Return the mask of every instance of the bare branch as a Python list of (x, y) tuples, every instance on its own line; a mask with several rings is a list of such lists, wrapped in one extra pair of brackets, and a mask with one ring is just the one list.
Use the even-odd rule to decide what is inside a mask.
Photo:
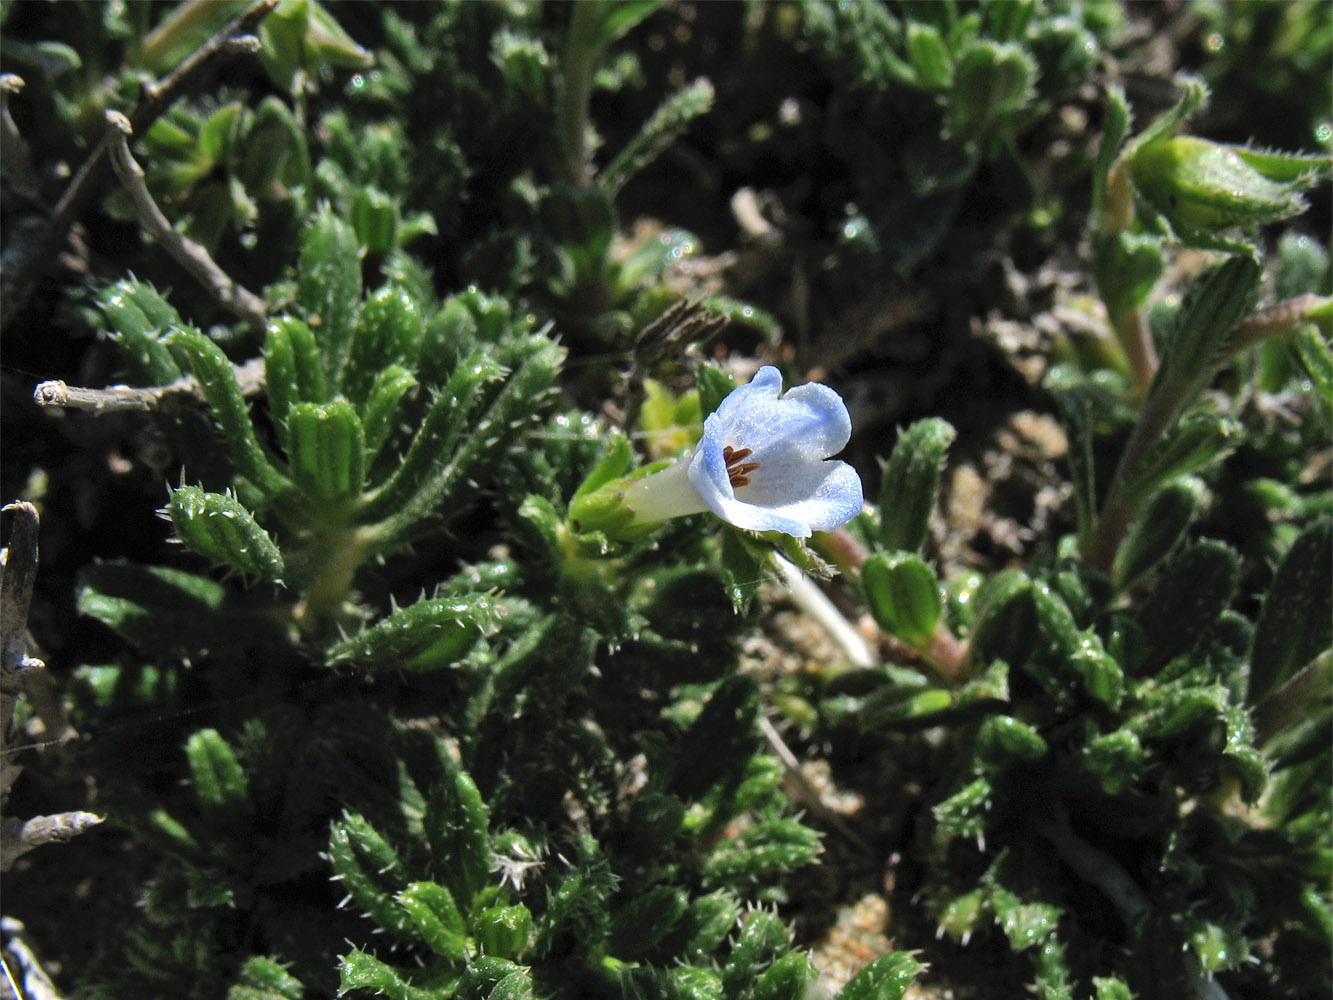
[[(109, 145), (105, 138), (94, 150), (66, 188), (45, 227), (24, 249), (13, 275), (0, 284), (0, 328), (6, 327), (29, 299), (38, 279), (52, 260), (71, 225), (84, 211), (95, 192), (107, 165)], [(128, 117), (132, 131), (142, 133), (183, 93), (212, 71), (219, 63), (238, 52), (234, 42), (241, 36), (252, 34), (263, 20), (277, 5), (280, 0), (258, 0), (206, 42), (161, 81), (145, 84), (142, 99)]]
[[(191, 396), (205, 402), (200, 385), (193, 376), (186, 376), (167, 385), (142, 388), (119, 385), (98, 389), (68, 386), (63, 380), (53, 380), (41, 383), (34, 389), (34, 402), (40, 406), (88, 411), (97, 414), (124, 411), (150, 411), (156, 409), (166, 397), (177, 395)], [(265, 382), (265, 366), (262, 358), (255, 358), (233, 369), (244, 397), (252, 397), (262, 392)]]
[(66, 842), (102, 822), (103, 818), (87, 812), (74, 811), (52, 815), (35, 817), (26, 821), (10, 818), (0, 821), (0, 871), (9, 871), (15, 860), (35, 848), (54, 842)]
[(5, 506), (3, 510), (16, 512), (9, 545), (4, 551), (4, 562), (0, 572), (0, 749), (8, 731), (22, 683), (22, 675), (30, 670), (43, 668), (41, 661), (27, 657), (27, 621), (36, 578), (38, 561), (38, 516), (36, 508), (26, 501)]
[(267, 306), (262, 300), (232, 280), (213, 260), (204, 247), (185, 236), (174, 228), (154, 201), (145, 184), (145, 173), (129, 150), (128, 137), (133, 133), (129, 119), (118, 111), (106, 111), (107, 133), (112, 167), (130, 196), (141, 224), (155, 240), (225, 307), (258, 331), (265, 327)]

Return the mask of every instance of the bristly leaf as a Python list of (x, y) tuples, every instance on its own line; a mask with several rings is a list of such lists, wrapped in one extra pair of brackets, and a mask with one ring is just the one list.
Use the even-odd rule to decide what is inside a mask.
[(1250, 308), (1261, 277), (1261, 268), (1255, 260), (1247, 256), (1235, 256), (1208, 271), (1190, 286), (1169, 336), (1160, 371), (1162, 377), (1172, 377), (1191, 387), (1205, 381), (1220, 359), (1219, 350), (1226, 336)]
[(919, 556), (900, 553), (893, 556), (878, 554), (870, 556), (862, 567), (861, 581), (868, 606), (880, 627), (918, 650), (928, 648), (934, 639), (942, 608), (940, 586), (934, 572)]
[(1294, 541), (1279, 566), (1259, 617), (1254, 639), (1251, 666), (1249, 700), (1255, 705), (1287, 681), (1333, 643), (1333, 521), (1325, 520), (1310, 526)]
[(880, 504), (880, 542), (886, 552), (919, 552), (927, 536), (930, 516), (935, 506), (938, 486), (947, 450), (956, 437), (956, 432), (950, 424), (938, 417), (919, 420), (902, 433), (884, 470)]
[(735, 380), (731, 376), (715, 365), (706, 363), (699, 366), (697, 377), (701, 414), (704, 418), (713, 413), (730, 392), (736, 388)]
[(904, 952), (894, 952), (877, 958), (858, 972), (837, 996), (837, 1000), (901, 1000), (916, 978), (926, 967), (911, 954)]
[(289, 470), (299, 490), (316, 504), (316, 517), (321, 520), (336, 517), (340, 510), (360, 495), (365, 473), (365, 439), (360, 419), (347, 400), (337, 399), (325, 404), (301, 403), (293, 407), (288, 416)]
[(422, 600), (390, 615), (361, 633), (337, 643), (329, 648), (325, 662), (332, 667), (352, 666), (372, 671), (422, 671), (443, 668), (457, 663), (476, 643), (492, 623), (496, 601), (489, 593)]
[(314, 335), (305, 323), (290, 317), (281, 317), (269, 323), (264, 347), (265, 379), (270, 416), (276, 427), (282, 447), (287, 448), (287, 419), (291, 408), (299, 402), (322, 403), (327, 399), (322, 361)]
[(361, 267), (361, 248), (352, 229), (325, 207), (311, 220), (303, 237), (296, 300), (300, 318), (314, 330), (320, 346), (326, 380), (330, 388), (340, 388), (349, 354), (362, 290)]
[(277, 544), (246, 508), (231, 496), (207, 492), (196, 486), (183, 486), (172, 491), (166, 510), (177, 538), (190, 550), (229, 571), (275, 583), (280, 583), (284, 572), (284, 558)]
[(1168, 556), (1194, 520), (1206, 493), (1202, 483), (1192, 478), (1184, 478), (1164, 487), (1142, 510), (1131, 525), (1115, 558), (1113, 577), (1117, 589), (1124, 590)]
[(334, 824), (330, 836), (328, 857), (338, 879), (357, 904), (383, 930), (404, 941), (414, 940), (412, 920), (396, 899), (406, 889), (408, 884), (404, 866), (398, 854), (385, 838), (362, 815), (348, 814)]
[(182, 324), (179, 314), (154, 288), (139, 281), (123, 279), (104, 290), (98, 300), (109, 324), (108, 334), (119, 346), (137, 379), (144, 385), (166, 385), (180, 378), (183, 373), (166, 346), (165, 339), (170, 330)]
[(1215, 624), (1234, 596), (1239, 577), (1239, 557), (1233, 549), (1219, 542), (1204, 540), (1177, 554), (1162, 568), (1150, 594), (1141, 604), (1140, 621), (1146, 634), (1149, 656), (1142, 668), (1148, 673), (1154, 673), (1174, 657), (1191, 649)]
[(694, 119), (707, 113), (712, 107), (714, 96), (713, 86), (706, 78), (700, 78), (667, 98), (616, 157), (603, 169), (598, 178), (598, 183), (607, 194), (614, 198), (625, 183), (655, 159), (683, 133)]
[(181, 327), (171, 333), (168, 344), (176, 360), (196, 378), (220, 426), (237, 472), (257, 487), (270, 499), (289, 494), (293, 485), (274, 465), (258, 441), (248, 407), (231, 363), (217, 344), (193, 328)]

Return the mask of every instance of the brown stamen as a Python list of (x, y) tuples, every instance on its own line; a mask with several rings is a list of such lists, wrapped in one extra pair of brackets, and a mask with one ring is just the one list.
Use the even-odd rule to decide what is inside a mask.
[(730, 485), (734, 488), (750, 485), (749, 474), (760, 468), (760, 462), (755, 462), (746, 463), (742, 461), (752, 454), (752, 449), (744, 448), (737, 450), (729, 446), (724, 446), (723, 451), (724, 461), (728, 471)]

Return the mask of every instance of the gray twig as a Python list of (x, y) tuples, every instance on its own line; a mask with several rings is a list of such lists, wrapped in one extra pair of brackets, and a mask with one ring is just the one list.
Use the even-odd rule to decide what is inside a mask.
[(119, 111), (108, 110), (106, 114), (107, 136), (113, 169), (130, 196), (141, 224), (155, 240), (225, 307), (258, 331), (265, 327), (267, 306), (261, 299), (231, 279), (213, 260), (204, 247), (185, 236), (174, 228), (153, 199), (145, 183), (145, 173), (129, 149), (128, 138), (133, 132), (129, 119)]
[(51, 815), (35, 817), (25, 821), (14, 818), (6, 818), (0, 822), (0, 871), (8, 871), (19, 857), (38, 847), (51, 843), (64, 843), (102, 822), (104, 818), (81, 810)]
[(21, 922), (10, 917), (0, 918), (0, 932), (3, 936), (2, 958), (5, 981), (0, 986), (8, 986), (10, 993), (0, 992), (0, 996), (7, 1000), (10, 994), (17, 1000), (61, 1000), (61, 995), (57, 990), (27, 940), (27, 930)]
[[(166, 397), (174, 395), (188, 395), (204, 401), (202, 390), (194, 376), (185, 376), (167, 385), (141, 388), (119, 385), (98, 389), (69, 386), (61, 380), (53, 380), (41, 383), (34, 389), (34, 400), (39, 406), (81, 410), (100, 414), (121, 411), (149, 411), (157, 408)], [(263, 390), (265, 382), (265, 366), (262, 358), (255, 358), (233, 369), (244, 396), (250, 397), (259, 394)]]
[[(0, 330), (7, 325), (29, 300), (38, 279), (48, 266), (70, 227), (83, 212), (96, 190), (107, 164), (109, 144), (105, 138), (93, 151), (67, 186), (45, 227), (24, 249), (13, 276), (0, 283)], [(183, 93), (215, 68), (217, 64), (242, 50), (251, 48), (251, 43), (233, 44), (240, 36), (252, 34), (263, 20), (277, 5), (280, 0), (257, 0), (235, 19), (213, 36), (162, 80), (143, 85), (143, 98), (128, 116), (132, 131), (142, 133)]]

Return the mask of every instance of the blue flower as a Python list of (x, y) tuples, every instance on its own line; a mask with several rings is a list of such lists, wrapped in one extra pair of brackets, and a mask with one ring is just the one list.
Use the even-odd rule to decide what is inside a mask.
[(782, 376), (776, 368), (765, 365), (748, 384), (735, 389), (705, 421), (703, 435), (695, 451), (671, 467), (633, 482), (624, 492), (624, 504), (633, 510), (635, 525), (708, 510), (737, 527), (757, 531), (777, 531), (799, 537), (840, 527), (862, 510), (863, 486), (856, 471), (847, 463), (827, 460), (847, 444), (851, 429), (849, 414), (839, 394), (822, 384), (809, 383), (782, 393)]

